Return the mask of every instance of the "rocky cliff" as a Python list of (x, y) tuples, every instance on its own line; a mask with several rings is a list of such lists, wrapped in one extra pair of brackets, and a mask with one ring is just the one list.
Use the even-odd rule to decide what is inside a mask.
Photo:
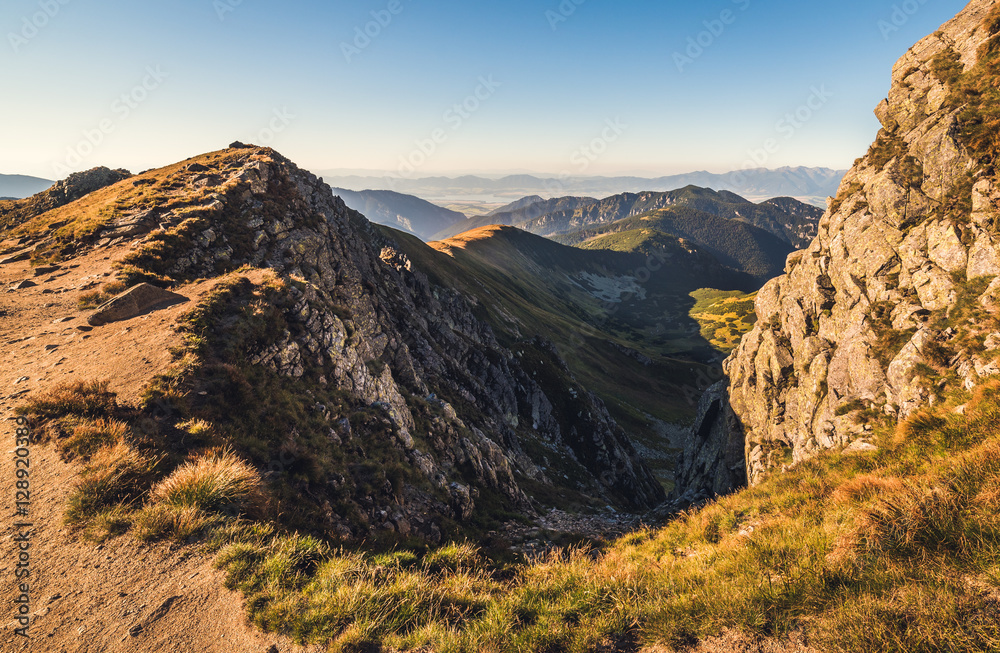
[[(1000, 8), (994, 0), (974, 0), (954, 19), (911, 49), (894, 67), (890, 94), (875, 111), (883, 127), (869, 152), (855, 163), (820, 223), (818, 235), (807, 248), (788, 257), (786, 273), (761, 289), (756, 304), (758, 323), (726, 363), (732, 407), (745, 429), (746, 462), (750, 483), (758, 481), (764, 472), (864, 438), (871, 416), (904, 417), (933, 401), (948, 383), (974, 384), (979, 377), (1000, 372), (993, 359), (998, 337), (981, 328), (990, 322), (974, 315), (996, 294), (1000, 272), (1000, 192), (995, 175)], [(721, 427), (713, 446), (717, 451), (730, 435)]]
[[(576, 382), (549, 342), (530, 338), (510, 349), (499, 345), (490, 327), (475, 316), (470, 300), (454, 290), (431, 284), (390, 238), (332, 194), (330, 187), (271, 150), (240, 146), (127, 180), (107, 191), (112, 208), (89, 218), (81, 207), (72, 223), (47, 226), (45, 255), (64, 261), (94, 247), (127, 249), (116, 265), (124, 288), (144, 281), (185, 294), (185, 285), (200, 279), (219, 279), (219, 286), (186, 320), (190, 351), (148, 394), (147, 408), (182, 440), (170, 447), (231, 446), (270, 476), (275, 496), (288, 505), (297, 525), (347, 537), (384, 531), (440, 539), (444, 519), (455, 524), (503, 510), (530, 511), (538, 495), (642, 510), (662, 502), (664, 492), (599, 399)], [(190, 434), (192, 419), (211, 426)]]

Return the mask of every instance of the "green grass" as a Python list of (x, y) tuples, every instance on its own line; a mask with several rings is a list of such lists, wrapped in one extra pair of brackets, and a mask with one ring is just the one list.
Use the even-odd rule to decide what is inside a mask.
[(719, 351), (728, 354), (736, 348), (743, 336), (751, 330), (756, 323), (755, 303), (756, 293), (749, 294), (738, 291), (722, 291), (711, 289), (700, 289), (689, 294), (697, 301), (690, 311), (691, 317), (697, 321), (701, 328), (701, 335)]
[(244, 591), (251, 619), (263, 628), (288, 633), (301, 642), (332, 642), (332, 650), (381, 650), (489, 651), (594, 650), (604, 646), (679, 645), (732, 628), (751, 635), (779, 638), (792, 631), (802, 631), (824, 651), (988, 651), (1000, 645), (1000, 626), (995, 619), (1000, 563), (1000, 382), (983, 386), (959, 416), (946, 405), (878, 433), (879, 452), (860, 455), (830, 453), (769, 478), (759, 485), (688, 513), (663, 528), (636, 531), (602, 553), (569, 548), (512, 568), (496, 566), (469, 544), (451, 545), (437, 552), (404, 551), (390, 556), (319, 550), (319, 544), (306, 545), (308, 566), (298, 562), (300, 546), (282, 539), (235, 544), (223, 550), (216, 564), (227, 571), (227, 586)]

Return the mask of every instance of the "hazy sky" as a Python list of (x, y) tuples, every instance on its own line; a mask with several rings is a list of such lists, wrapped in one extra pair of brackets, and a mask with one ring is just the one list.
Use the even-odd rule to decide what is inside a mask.
[(0, 172), (56, 177), (62, 172), (102, 165), (142, 170), (226, 146), (232, 140), (269, 144), (307, 168), (393, 170), (417, 177), (440, 173), (530, 171), (549, 173), (658, 175), (700, 169), (722, 172), (755, 162), (770, 168), (791, 165), (847, 167), (864, 152), (879, 127), (871, 112), (888, 91), (892, 64), (914, 43), (957, 13), (966, 3), (958, 0), (842, 0), (833, 3), (780, 0), (637, 1), (633, 0), (367, 0), (321, 2), (312, 0), (2, 0), (0, 15), (4, 41), (0, 46)]

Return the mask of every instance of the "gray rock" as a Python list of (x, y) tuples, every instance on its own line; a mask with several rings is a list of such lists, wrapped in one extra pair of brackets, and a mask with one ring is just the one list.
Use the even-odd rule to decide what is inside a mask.
[[(927, 362), (927, 348), (933, 341), (946, 346), (956, 333), (932, 333), (924, 327), (954, 307), (960, 285), (968, 279), (1000, 276), (1000, 247), (990, 226), (1000, 218), (1000, 189), (993, 180), (981, 179), (974, 184), (971, 216), (940, 216), (934, 210), (978, 165), (960, 142), (954, 113), (944, 106), (949, 91), (933, 69), (932, 61), (951, 46), (967, 67), (974, 64), (988, 31), (979, 27), (995, 3), (989, 0), (973, 0), (956, 18), (912, 48), (895, 66), (889, 96), (875, 111), (883, 127), (878, 145), (845, 175), (840, 196), (822, 218), (817, 236), (806, 249), (790, 258), (786, 274), (768, 284), (757, 296), (758, 323), (726, 362), (732, 408), (746, 434), (747, 476), (754, 484), (766, 471), (786, 465), (787, 456), (772, 456), (777, 449), (790, 454), (792, 462), (804, 460), (828, 448), (847, 446), (865, 435), (865, 429), (848, 416), (837, 416), (840, 408), (857, 400), (900, 419), (930, 402), (933, 396), (918, 374), (918, 366)], [(961, 352), (951, 364), (968, 386), (996, 369)], [(894, 352), (879, 338), (890, 328), (915, 331), (911, 340)], [(890, 144), (918, 162), (924, 173), (920, 180), (904, 169), (904, 156), (878, 157)], [(985, 307), (1000, 311), (1000, 278), (979, 299)], [(698, 479), (685, 479), (691, 487), (704, 487), (713, 473), (708, 467)], [(724, 443), (739, 434), (735, 423), (732, 433), (713, 433), (711, 442)], [(704, 449), (709, 460), (719, 443)]]
[(733, 492), (747, 484), (743, 431), (740, 423), (729, 403), (728, 382), (722, 381), (709, 388), (702, 397), (699, 403), (697, 418), (691, 430), (683, 453), (679, 459), (675, 474), (676, 487), (670, 499), (682, 505), (688, 505), (704, 499)]
[(29, 259), (33, 251), (33, 248), (29, 248), (14, 253), (0, 259), (0, 265), (24, 261)]
[(157, 287), (147, 283), (140, 283), (106, 302), (96, 309), (94, 313), (89, 316), (88, 323), (92, 326), (100, 326), (110, 323), (130, 319), (154, 308), (189, 301), (186, 297)]

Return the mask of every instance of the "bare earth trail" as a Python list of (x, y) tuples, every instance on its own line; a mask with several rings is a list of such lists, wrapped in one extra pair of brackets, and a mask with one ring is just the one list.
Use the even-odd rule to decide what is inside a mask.
[[(0, 650), (64, 653), (255, 652), (302, 650), (281, 637), (265, 635), (246, 623), (241, 596), (222, 587), (222, 576), (197, 549), (165, 545), (148, 546), (124, 536), (103, 546), (83, 541), (62, 524), (62, 514), (79, 466), (63, 462), (51, 446), (34, 445), (31, 449), (30, 512), (27, 520), (34, 525), (30, 549), (30, 609), (33, 616), (28, 641), (16, 635), (17, 553), (15, 518), (14, 410), (27, 396), (73, 380), (109, 380), (122, 402), (136, 402), (144, 386), (171, 363), (170, 349), (181, 342), (174, 328), (179, 317), (191, 309), (214, 282), (190, 284), (177, 290), (190, 301), (127, 320), (87, 329), (87, 312), (77, 307), (79, 297), (113, 279), (112, 262), (129, 250), (98, 249), (66, 263), (59, 271), (35, 277), (28, 261), (0, 265), (0, 435), (4, 442), (0, 473), (0, 508), (3, 518), (0, 539)], [(9, 292), (8, 288), (26, 279), (38, 285)]]

